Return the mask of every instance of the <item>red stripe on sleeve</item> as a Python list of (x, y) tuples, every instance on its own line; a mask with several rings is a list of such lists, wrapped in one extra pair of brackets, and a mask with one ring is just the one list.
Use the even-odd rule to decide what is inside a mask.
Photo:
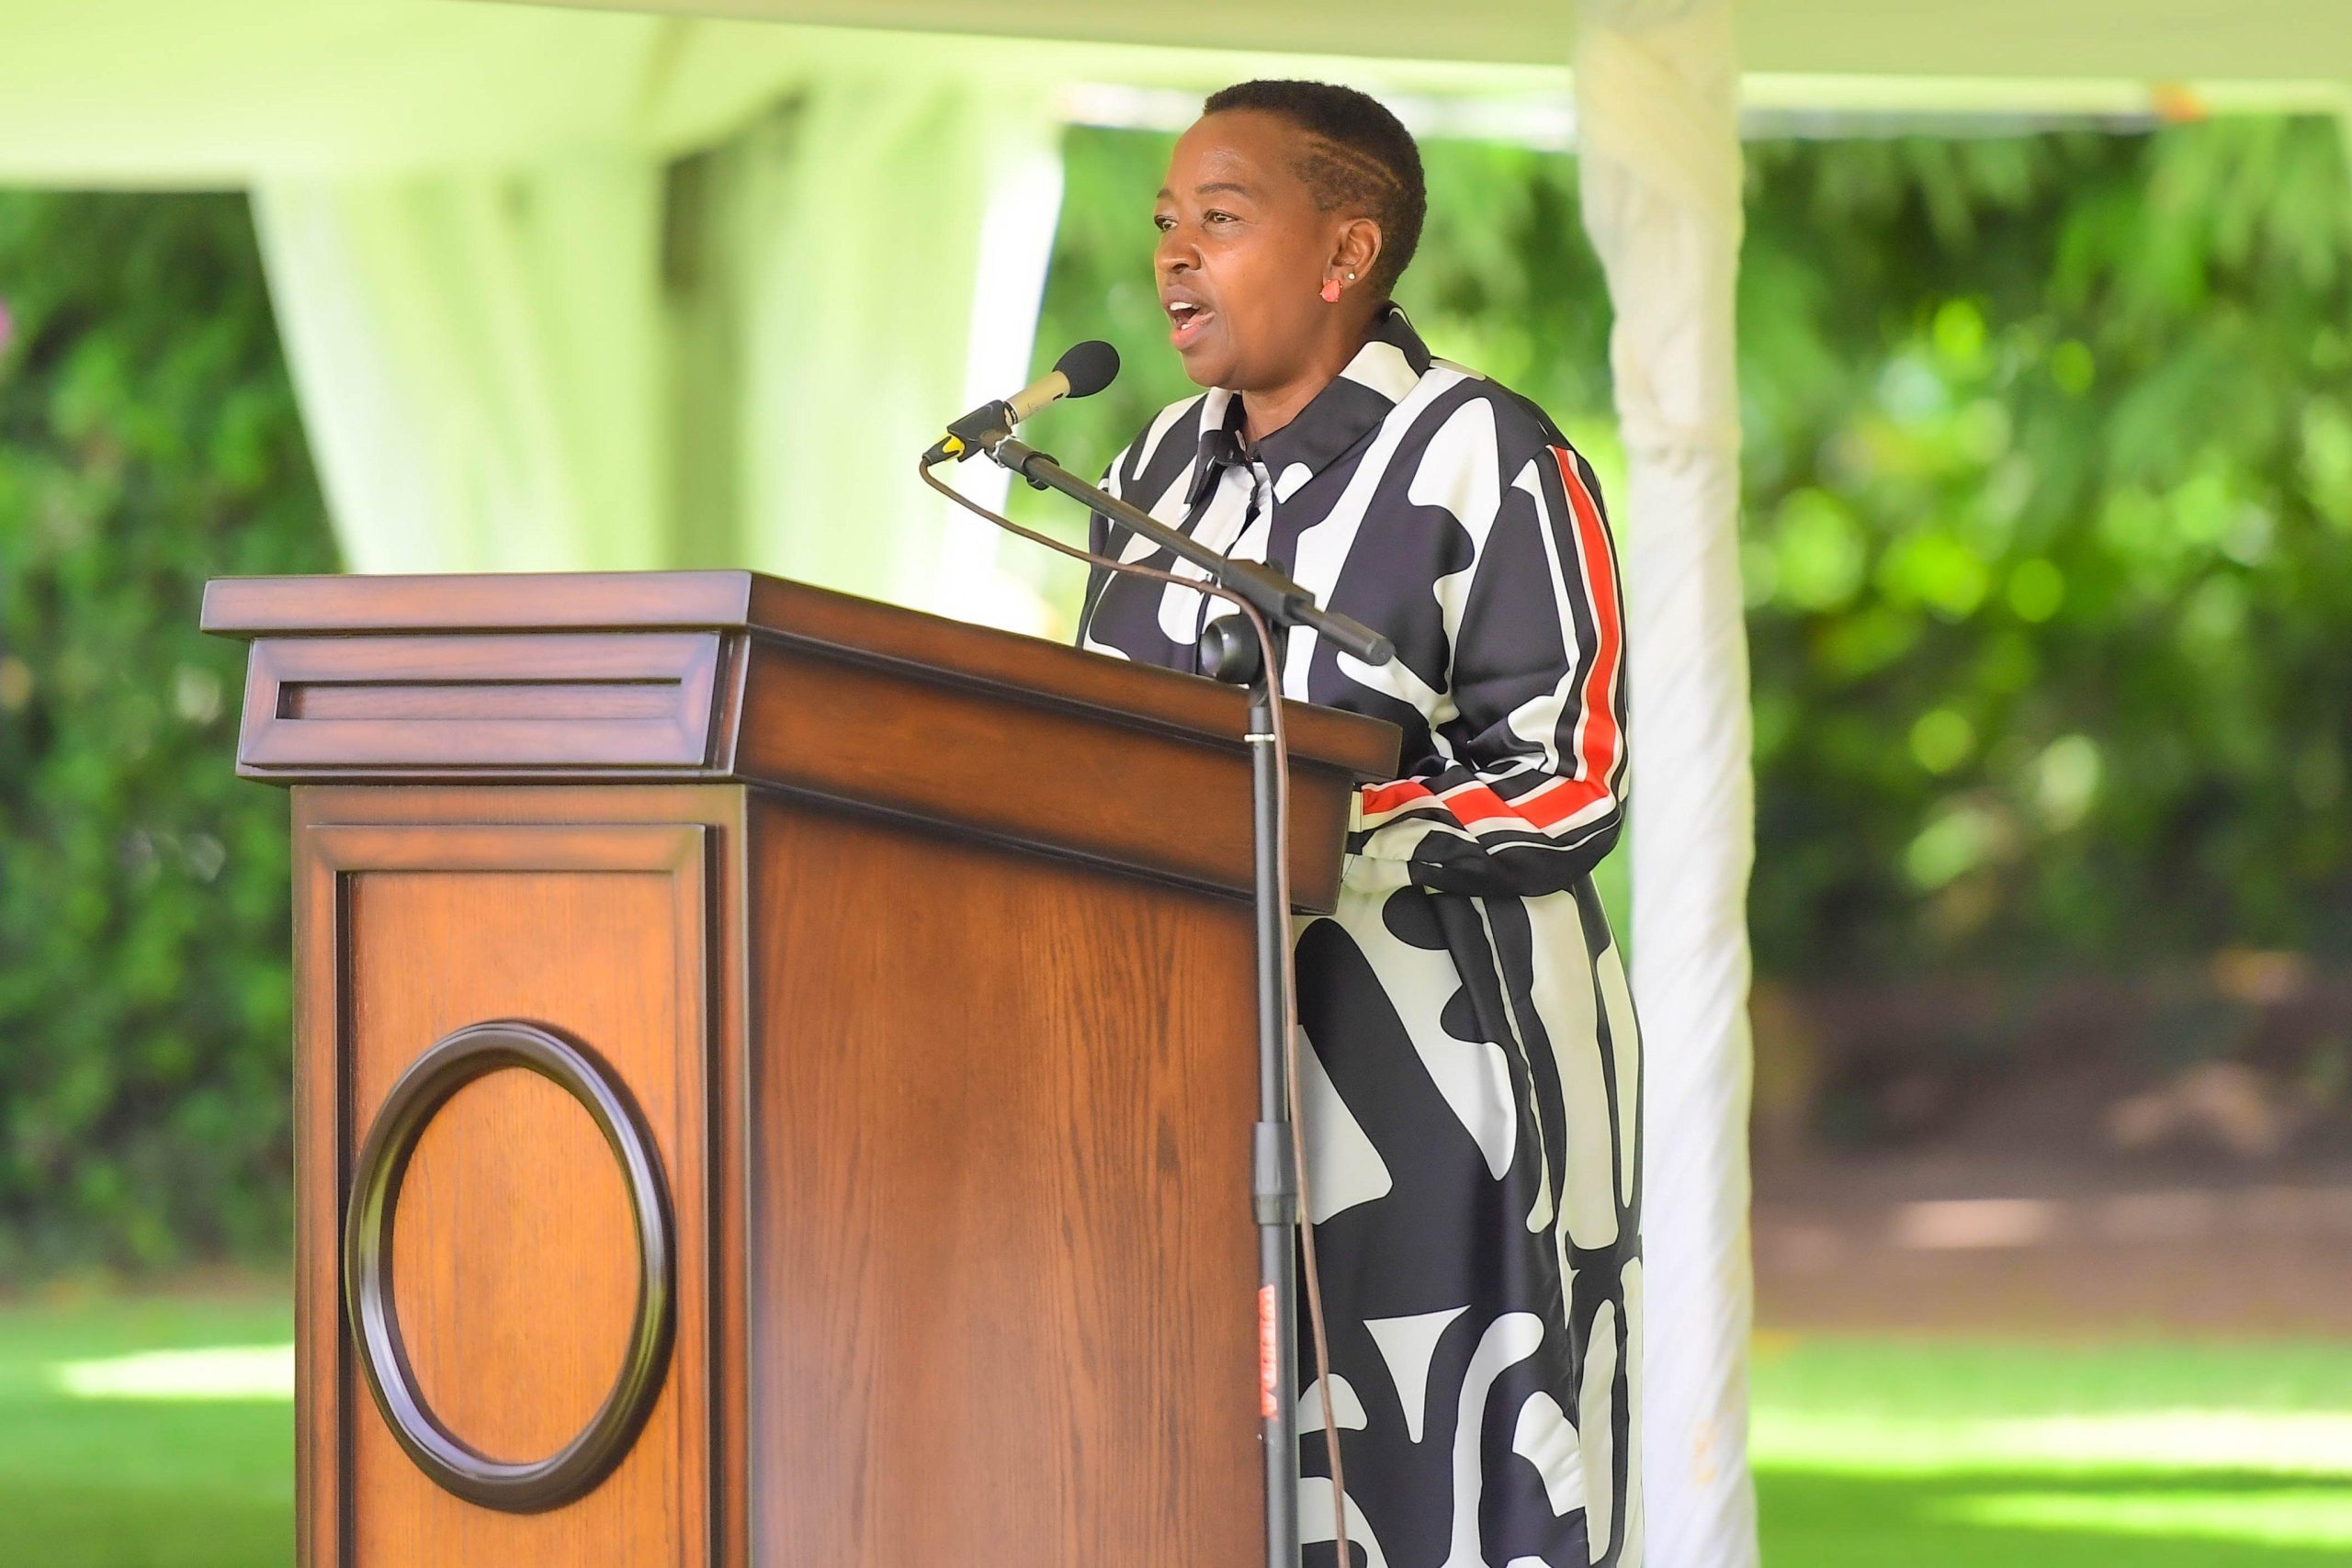
[(1431, 798), (1432, 792), (1418, 781), (1408, 779), (1364, 789), (1362, 806), (1363, 814), (1369, 816), (1393, 811), (1417, 799)]
[(1549, 829), (1572, 817), (1605, 796), (1609, 791), (1601, 781), (1591, 779), (1562, 779), (1514, 803), (1515, 814), (1540, 829)]
[(1507, 801), (1484, 782), (1466, 782), (1439, 795), (1416, 780), (1404, 780), (1363, 790), (1363, 812), (1367, 817), (1385, 814), (1425, 799), (1441, 805), (1464, 826), (1498, 818), (1510, 818), (1544, 830), (1571, 818), (1606, 795), (1605, 785), (1596, 780), (1557, 779), (1515, 801)]
[(1572, 509), (1589, 594), (1598, 643), (1582, 695), (1582, 711), (1577, 739), (1580, 778), (1605, 784), (1618, 759), (1621, 746), (1620, 728), (1611, 701), (1622, 655), (1622, 637), (1617, 581), (1606, 530), (1598, 507), (1577, 470), (1577, 462), (1568, 448), (1552, 447)]
[(1362, 811), (1366, 818), (1386, 815), (1427, 800), (1441, 806), (1464, 827), (1503, 818), (1545, 832), (1610, 796), (1610, 779), (1622, 756), (1623, 735), (1613, 701), (1623, 660), (1623, 628), (1615, 564), (1600, 509), (1567, 447), (1553, 447), (1572, 515), (1581, 588), (1588, 597), (1596, 643), (1582, 685), (1577, 729), (1572, 744), (1575, 769), (1510, 802), (1483, 780), (1472, 779), (1438, 794), (1419, 780), (1405, 779), (1363, 790)]

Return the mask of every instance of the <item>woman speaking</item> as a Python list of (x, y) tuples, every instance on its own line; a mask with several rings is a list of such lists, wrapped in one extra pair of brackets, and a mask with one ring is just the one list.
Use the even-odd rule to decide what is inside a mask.
[[(1353, 1557), (1373, 1568), (1567, 1568), (1641, 1561), (1639, 1038), (1623, 967), (1589, 874), (1619, 836), (1627, 773), (1624, 656), (1616, 559), (1593, 473), (1538, 406), (1470, 369), (1433, 358), (1389, 293), (1411, 259), (1426, 208), (1419, 150), (1396, 118), (1363, 93), (1313, 82), (1250, 82), (1218, 92), (1176, 146), (1157, 207), (1156, 276), (1175, 348), (1202, 393), (1163, 410), (1114, 462), (1106, 488), (1221, 551), (1281, 565), (1323, 604), (1386, 634), (1396, 660), (1370, 668), (1299, 630), (1283, 655), (1284, 694), (1392, 721), (1404, 728), (1407, 776), (1358, 793), (1337, 912), (1300, 923), (1295, 942), (1309, 1172)], [(1097, 570), (1088, 586), (1083, 647), (1191, 671), (1215, 601), (1193, 589)], [(1318, 1483), (1300, 1493), (1305, 1539), (1332, 1541), (1330, 1492)], [(1303, 1391), (1302, 1471), (1325, 1474), (1312, 1386)], [(1197, 571), (1130, 536), (1122, 558), (1199, 580)], [(1098, 514), (1091, 546), (1105, 554), (1112, 530)]]

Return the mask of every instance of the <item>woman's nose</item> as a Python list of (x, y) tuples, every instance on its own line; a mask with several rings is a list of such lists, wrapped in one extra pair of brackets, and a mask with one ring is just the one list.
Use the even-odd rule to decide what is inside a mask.
[(1163, 231), (1155, 252), (1155, 265), (1162, 276), (1171, 276), (1180, 272), (1195, 268), (1198, 264), (1198, 254), (1180, 225)]

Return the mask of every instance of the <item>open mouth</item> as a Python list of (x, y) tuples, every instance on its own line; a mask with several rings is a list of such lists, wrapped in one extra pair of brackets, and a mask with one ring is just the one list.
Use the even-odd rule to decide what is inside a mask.
[(1170, 342), (1180, 350), (1188, 346), (1199, 337), (1215, 313), (1193, 302), (1181, 300), (1172, 302), (1167, 307), (1170, 323)]

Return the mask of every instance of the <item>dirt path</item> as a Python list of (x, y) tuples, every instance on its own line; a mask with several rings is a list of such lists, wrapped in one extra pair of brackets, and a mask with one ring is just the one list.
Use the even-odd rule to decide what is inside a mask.
[(1759, 1325), (1767, 1329), (2101, 1336), (2165, 1333), (2239, 1337), (2352, 1337), (2352, 1168), (2305, 1162), (2291, 1169), (2140, 1168), (2053, 1157), (2001, 1159), (1951, 1155), (1786, 1158), (1758, 1162), (1754, 1217)]

